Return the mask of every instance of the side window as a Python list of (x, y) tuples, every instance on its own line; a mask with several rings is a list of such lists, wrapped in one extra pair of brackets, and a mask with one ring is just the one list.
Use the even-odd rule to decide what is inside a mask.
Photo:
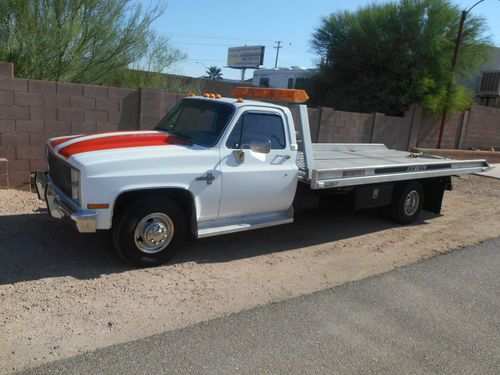
[[(240, 149), (240, 137), (243, 148), (249, 149), (251, 142), (267, 140), (271, 141), (271, 149), (284, 149), (286, 146), (286, 141), (283, 122), (280, 116), (272, 114), (246, 113), (239, 120), (228, 138), (225, 146), (231, 149)], [(243, 129), (243, 136), (241, 136), (241, 132)]]
[(289, 78), (288, 81), (287, 88), (289, 89), (293, 89), (294, 87), (294, 80), (293, 78)]
[(269, 87), (269, 78), (260, 78), (259, 85), (263, 87)]

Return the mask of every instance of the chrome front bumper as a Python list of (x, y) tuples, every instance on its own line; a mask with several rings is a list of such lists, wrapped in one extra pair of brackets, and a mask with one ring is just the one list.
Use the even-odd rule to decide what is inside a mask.
[(35, 180), (38, 197), (42, 200), (46, 201), (49, 213), (52, 217), (67, 220), (73, 224), (80, 233), (89, 233), (96, 232), (97, 213), (95, 211), (87, 210), (83, 210), (79, 207), (58, 188), (52, 181), (46, 172), (37, 171), (35, 175)]

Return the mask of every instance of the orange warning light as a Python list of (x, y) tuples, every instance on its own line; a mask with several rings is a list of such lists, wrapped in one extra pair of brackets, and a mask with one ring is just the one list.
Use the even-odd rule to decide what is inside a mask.
[(302, 103), (308, 100), (309, 98), (307, 94), (304, 90), (292, 89), (274, 89), (270, 88), (250, 87), (235, 87), (232, 92), (232, 96), (237, 97), (258, 98), (263, 99), (267, 99), (281, 101), (285, 101), (297, 103)]

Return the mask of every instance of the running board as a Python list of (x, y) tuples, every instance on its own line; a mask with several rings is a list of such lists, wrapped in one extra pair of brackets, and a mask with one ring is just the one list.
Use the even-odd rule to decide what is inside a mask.
[(265, 214), (261, 214), (218, 220), (199, 224), (198, 229), (197, 238), (203, 238), (225, 234), (257, 229), (272, 226), (290, 223), (293, 222), (293, 211), (291, 208), (290, 210), (283, 212)]

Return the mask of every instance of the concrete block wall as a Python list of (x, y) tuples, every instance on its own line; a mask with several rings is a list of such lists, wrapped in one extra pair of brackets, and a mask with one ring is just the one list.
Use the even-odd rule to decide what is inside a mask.
[(164, 117), (167, 112), (175, 106), (175, 105), (183, 96), (154, 89), (141, 88), (138, 93), (140, 98), (139, 115), (139, 129), (151, 129)]
[(8, 164), (7, 159), (4, 159), (0, 158), (0, 189), (4, 189), (9, 187), (8, 172)]
[(321, 110), (321, 119), (318, 140), (321, 143), (370, 143), (373, 129), (374, 114), (370, 114), (351, 112), (337, 111), (332, 108), (323, 107)]
[(12, 64), (0, 63), (0, 157), (8, 160), (8, 177), (10, 187), (29, 187), (31, 173), (39, 169), (45, 169), (45, 146), (47, 139), (56, 136), (118, 130), (138, 129), (139, 124), (139, 96), (136, 90), (99, 86), (61, 83), (14, 78)]
[(494, 147), (500, 150), (500, 108), (482, 106), (475, 104), (471, 108), (469, 115), (468, 122), (463, 132), (464, 132), (463, 149), (473, 148), (485, 148)]
[[(418, 139), (418, 146), (425, 148), (435, 148), (437, 144), (441, 120), (441, 115), (436, 115), (424, 114), (422, 118)], [(460, 129), (464, 120), (464, 112), (461, 112), (449, 115), (444, 128), (442, 142), (442, 148), (452, 149), (458, 147), (460, 133), (459, 135)]]
[[(45, 168), (45, 145), (48, 138), (62, 135), (121, 130), (150, 129), (180, 100), (182, 96), (160, 90), (143, 88), (135, 90), (111, 87), (62, 83), (15, 78), (13, 64), (0, 62), (0, 187), (29, 188), (30, 174), (36, 170)], [(383, 143), (391, 148), (406, 150), (416, 147), (435, 147), (440, 120), (424, 114), (419, 106), (413, 106), (403, 117), (386, 116), (380, 113), (363, 113), (339, 111), (332, 108), (308, 108), (312, 142), (343, 143)], [(470, 111), (452, 115), (446, 123), (443, 147), (450, 148), (491, 147), (500, 148), (500, 109), (473, 105)], [(298, 121), (298, 106), (290, 106), (294, 120)]]
[(375, 114), (376, 117), (374, 122), (373, 135), (371, 139), (371, 143), (382, 143), (390, 148), (400, 150), (408, 150), (412, 120), (408, 111), (404, 117), (387, 116), (380, 113)]

